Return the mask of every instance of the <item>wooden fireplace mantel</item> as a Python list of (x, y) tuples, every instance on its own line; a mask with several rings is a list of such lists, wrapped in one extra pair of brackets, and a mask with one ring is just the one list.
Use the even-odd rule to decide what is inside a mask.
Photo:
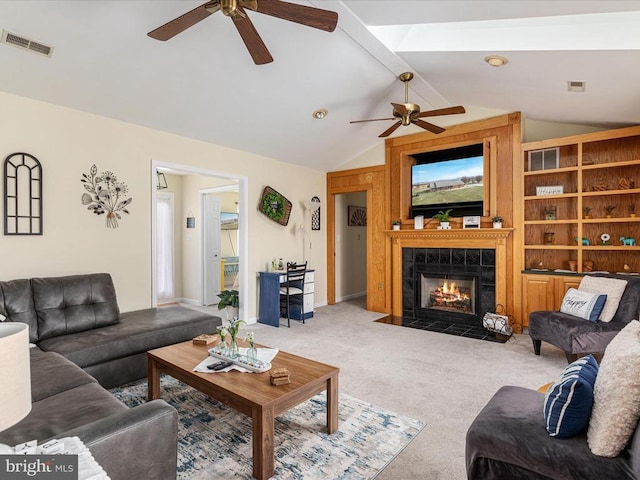
[(496, 281), (495, 304), (507, 305), (507, 271), (511, 263), (507, 257), (508, 252), (507, 241), (514, 229), (510, 228), (493, 229), (488, 227), (478, 229), (458, 229), (444, 230), (430, 229), (416, 230), (412, 229), (396, 230), (388, 230), (384, 233), (391, 239), (392, 281), (392, 316), (402, 316), (402, 248), (464, 248), (495, 249)]

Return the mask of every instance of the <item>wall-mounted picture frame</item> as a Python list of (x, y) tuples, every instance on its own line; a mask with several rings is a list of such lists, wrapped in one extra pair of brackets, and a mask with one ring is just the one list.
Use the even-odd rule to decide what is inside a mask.
[(548, 186), (536, 186), (536, 196), (540, 196), (557, 195), (564, 193), (564, 189), (562, 185), (552, 185)]
[(366, 207), (358, 206), (348, 206), (348, 226), (366, 226), (367, 222)]
[(221, 212), (221, 216), (220, 229), (223, 230), (239, 230), (239, 217), (238, 213), (230, 212)]
[(552, 148), (530, 151), (528, 154), (528, 171), (534, 171), (555, 169), (559, 168), (559, 147), (554, 147)]

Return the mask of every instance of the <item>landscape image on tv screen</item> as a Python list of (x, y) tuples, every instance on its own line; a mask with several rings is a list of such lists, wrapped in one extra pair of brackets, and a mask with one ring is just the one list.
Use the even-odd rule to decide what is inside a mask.
[(467, 158), (414, 165), (412, 169), (412, 206), (427, 206), (453, 204), (463, 204), (467, 202), (482, 202), (484, 198), (483, 183), (483, 170), (484, 160), (483, 156), (476, 156)]

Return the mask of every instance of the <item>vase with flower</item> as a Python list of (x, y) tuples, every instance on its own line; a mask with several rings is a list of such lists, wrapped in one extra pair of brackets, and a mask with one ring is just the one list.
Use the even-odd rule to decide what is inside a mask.
[(245, 338), (245, 340), (249, 345), (247, 354), (248, 362), (253, 363), (257, 361), (257, 350), (255, 346), (254, 338), (254, 334), (253, 332), (249, 332)]
[(227, 329), (231, 341), (228, 348), (227, 355), (231, 358), (235, 358), (238, 356), (238, 352), (237, 337), (240, 325), (246, 323), (245, 321), (235, 318), (229, 321), (229, 325)]
[(218, 326), (217, 330), (220, 340), (216, 347), (217, 352), (221, 354), (226, 355), (227, 351), (227, 346), (226, 339), (229, 334), (227, 328), (223, 326)]

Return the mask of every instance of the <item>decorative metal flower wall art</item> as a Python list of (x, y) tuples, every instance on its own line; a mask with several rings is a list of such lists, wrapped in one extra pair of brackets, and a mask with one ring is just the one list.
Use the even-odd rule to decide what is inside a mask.
[(82, 204), (87, 206), (88, 210), (92, 211), (95, 215), (102, 215), (106, 213), (106, 228), (118, 228), (118, 221), (122, 219), (120, 212), (129, 214), (128, 206), (132, 201), (131, 197), (127, 198), (128, 188), (126, 184), (119, 181), (114, 173), (106, 170), (98, 177), (96, 164), (93, 164), (88, 175), (83, 172), (81, 181), (86, 191), (81, 198)]

